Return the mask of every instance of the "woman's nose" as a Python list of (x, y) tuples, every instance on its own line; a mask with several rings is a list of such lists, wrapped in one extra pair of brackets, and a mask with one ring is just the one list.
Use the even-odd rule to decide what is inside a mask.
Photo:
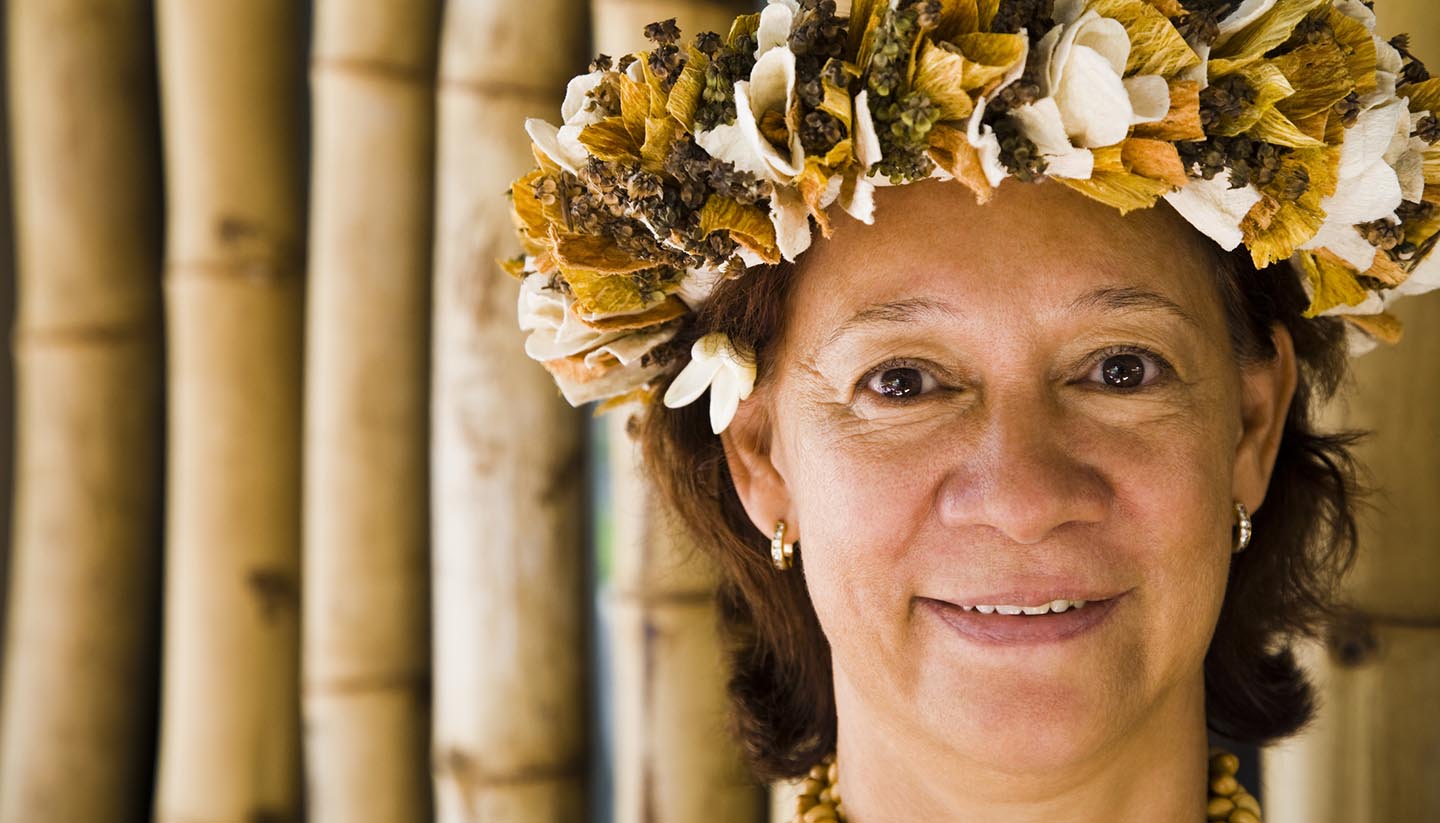
[(963, 445), (953, 451), (953, 463), (940, 489), (939, 512), (947, 526), (989, 526), (1015, 542), (1028, 545), (1041, 542), (1065, 524), (1100, 522), (1109, 504), (1110, 487), (1094, 462), (1083, 455), (1082, 437), (1059, 404), (1039, 390), (990, 395), (979, 409), (958, 423), (970, 429), (957, 441)]

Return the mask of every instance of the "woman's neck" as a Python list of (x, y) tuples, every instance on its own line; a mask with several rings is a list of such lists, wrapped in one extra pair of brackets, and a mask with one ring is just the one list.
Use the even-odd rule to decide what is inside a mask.
[(1203, 823), (1206, 819), (1208, 745), (1205, 727), (1203, 680), (1175, 689), (1128, 733), (1073, 763), (1028, 770), (1023, 750), (1002, 762), (975, 758), (935, 737), (935, 730), (906, 727), (888, 714), (894, 703), (873, 711), (837, 676), (839, 786), (847, 823), (897, 823), (914, 820), (941, 820), (968, 823), (1108, 823), (1115, 820), (1162, 820), (1171, 823)]

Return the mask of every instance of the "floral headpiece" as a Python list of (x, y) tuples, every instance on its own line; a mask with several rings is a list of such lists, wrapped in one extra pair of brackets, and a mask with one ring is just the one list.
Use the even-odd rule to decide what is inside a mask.
[(1399, 322), (1385, 311), (1394, 298), (1440, 287), (1440, 153), (1440, 78), (1431, 79), (1402, 39), (1380, 40), (1370, 6), (1358, 0), (856, 0), (846, 19), (831, 0), (772, 0), (762, 13), (739, 16), (726, 37), (708, 31), (683, 44), (673, 19), (645, 28), (654, 48), (614, 60), (603, 55), (567, 86), (560, 127), (533, 118), (526, 123), (539, 166), (513, 184), (510, 195), (525, 254), (503, 264), (522, 281), (519, 314), (529, 356), (544, 363), (571, 404), (651, 398), (656, 384), (686, 362), (662, 400), (676, 408), (710, 392), (712, 429), (722, 431), (755, 380), (754, 358), (717, 333), (696, 340), (685, 361), (684, 330), (720, 278), (742, 276), (747, 267), (794, 259), (810, 246), (813, 230), (829, 237), (833, 203), (866, 224), (873, 220), (873, 188), (931, 178), (960, 181), (983, 203), (1006, 178), (1051, 178), (1124, 212), (1152, 206), (1160, 199), (1228, 251), (1244, 243), (1258, 268), (1289, 260), (1311, 298), (1306, 316), (1343, 315), (1359, 348), (1399, 338)]

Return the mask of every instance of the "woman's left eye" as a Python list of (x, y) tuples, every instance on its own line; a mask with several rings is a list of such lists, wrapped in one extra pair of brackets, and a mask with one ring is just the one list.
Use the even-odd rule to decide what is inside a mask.
[(1150, 352), (1137, 349), (1120, 349), (1103, 352), (1086, 377), (1091, 381), (1119, 391), (1133, 390), (1154, 384), (1171, 372), (1171, 367), (1164, 359)]

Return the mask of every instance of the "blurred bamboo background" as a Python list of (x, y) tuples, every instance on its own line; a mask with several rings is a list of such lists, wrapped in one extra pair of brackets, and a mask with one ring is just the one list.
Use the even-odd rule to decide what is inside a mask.
[[(285, 823), (755, 822), (784, 819), (785, 792), (756, 785), (725, 737), (724, 675), (708, 570), (650, 499), (621, 410), (598, 422), (563, 404), (544, 370), (524, 357), (513, 311), (518, 286), (492, 262), (515, 251), (502, 190), (531, 163), (524, 117), (556, 117), (564, 83), (595, 55), (641, 49), (644, 23), (675, 16), (686, 33), (726, 28), (753, 0), (11, 0), (6, 4), (0, 226), (0, 310), (12, 311), (13, 371), (0, 371), (0, 468), (5, 630), (0, 662), (0, 823)], [(1307, 734), (1265, 753), (1263, 796), (1270, 821), (1320, 823), (1440, 820), (1440, 718), (1430, 709), (1440, 684), (1440, 299), (1403, 304), (1408, 339), (1360, 360), (1353, 399), (1331, 410), (1334, 421), (1378, 430), (1364, 453), (1385, 493), (1366, 525), (1365, 555), (1351, 582), (1355, 619), (1306, 655), (1324, 685), (1322, 720)], [(1410, 30), (1417, 53), (1440, 66), (1440, 11), (1427, 0), (1378, 0), (1386, 35)]]

